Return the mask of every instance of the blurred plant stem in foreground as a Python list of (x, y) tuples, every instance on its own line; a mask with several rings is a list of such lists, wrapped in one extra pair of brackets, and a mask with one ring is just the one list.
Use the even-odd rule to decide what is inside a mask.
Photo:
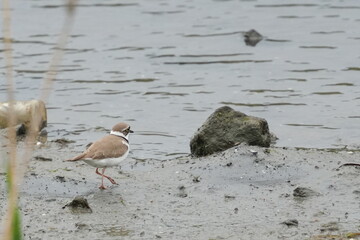
[[(30, 129), (26, 136), (24, 147), (21, 149), (23, 153), (21, 157), (18, 158), (16, 132), (16, 114), (14, 113), (15, 91), (14, 87), (13, 74), (12, 41), (11, 34), (11, 15), (10, 0), (2, 0), (2, 30), (4, 49), (4, 55), (7, 86), (8, 101), (9, 105), (8, 126), (8, 148), (7, 187), (8, 192), (7, 213), (3, 218), (4, 232), (1, 239), (8, 240), (22, 239), (23, 234), (21, 224), (21, 215), (18, 207), (19, 187), (23, 179), (35, 145), (38, 134), (38, 129), (36, 126), (38, 119), (32, 119)], [(58, 71), (58, 67), (63, 57), (63, 53), (74, 19), (77, 0), (67, 0), (66, 9), (66, 17), (49, 65), (48, 70), (43, 80), (43, 84), (39, 95), (41, 100), (46, 101), (51, 93), (53, 82)], [(41, 116), (34, 116), (34, 118), (38, 118)]]

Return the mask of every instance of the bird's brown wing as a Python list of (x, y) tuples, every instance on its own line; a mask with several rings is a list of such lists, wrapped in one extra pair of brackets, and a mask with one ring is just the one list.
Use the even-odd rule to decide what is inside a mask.
[(88, 158), (102, 160), (100, 159), (109, 158), (116, 158), (121, 156), (129, 149), (126, 145), (122, 143), (122, 141), (126, 141), (119, 137), (111, 135), (108, 135), (95, 142), (86, 150), (81, 154), (71, 159), (67, 160), (68, 161), (76, 161)]

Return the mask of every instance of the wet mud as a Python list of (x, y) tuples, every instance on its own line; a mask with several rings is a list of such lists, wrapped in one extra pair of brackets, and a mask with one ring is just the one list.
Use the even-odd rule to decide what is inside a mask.
[[(337, 151), (302, 149), (264, 148), (249, 146), (238, 146), (221, 153), (201, 158), (193, 158), (187, 156), (161, 161), (155, 159), (142, 161), (130, 158), (124, 161), (119, 168), (108, 169), (107, 173), (120, 184), (116, 186), (107, 181), (108, 190), (99, 190), (100, 179), (95, 173), (95, 169), (84, 163), (71, 163), (62, 161), (74, 154), (71, 142), (66, 148), (54, 142), (50, 142), (36, 150), (30, 164), (28, 172), (21, 187), (20, 203), (25, 239), (216, 239), (328, 239), (329, 235), (341, 239), (358, 231), (360, 215), (358, 211), (360, 193), (359, 180), (360, 167), (353, 165), (342, 165), (358, 161), (360, 152), (347, 150)], [(1, 173), (1, 214), (6, 210), (5, 175)], [(71, 204), (80, 199), (82, 204), (75, 204), (75, 211)]]

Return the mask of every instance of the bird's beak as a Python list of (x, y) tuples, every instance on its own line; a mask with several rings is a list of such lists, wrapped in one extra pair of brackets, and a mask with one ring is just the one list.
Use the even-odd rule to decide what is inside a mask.
[(129, 131), (130, 133), (134, 133), (134, 131), (130, 130)]

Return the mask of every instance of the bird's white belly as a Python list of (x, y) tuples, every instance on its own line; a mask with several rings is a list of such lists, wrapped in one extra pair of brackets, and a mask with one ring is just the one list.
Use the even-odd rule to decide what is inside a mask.
[(99, 168), (104, 168), (116, 166), (120, 164), (127, 156), (129, 152), (128, 150), (124, 155), (118, 158), (113, 158), (101, 159), (92, 160), (94, 159), (83, 159), (84, 162), (94, 167)]

